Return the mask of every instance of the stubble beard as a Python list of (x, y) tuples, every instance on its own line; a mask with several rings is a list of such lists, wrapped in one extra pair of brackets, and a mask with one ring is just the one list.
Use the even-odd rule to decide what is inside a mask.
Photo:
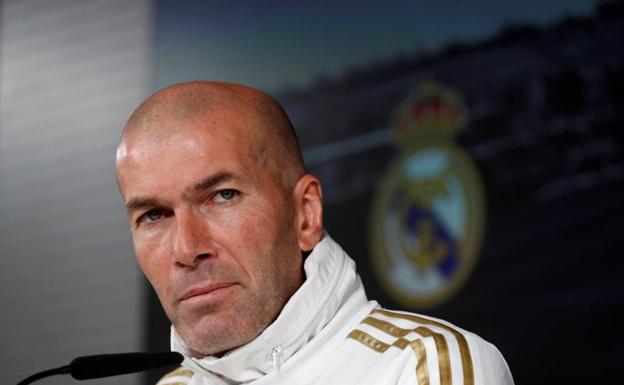
[[(263, 287), (261, 291), (255, 291), (249, 287), (236, 287), (240, 292), (235, 294), (234, 300), (239, 299), (228, 308), (226, 303), (222, 303), (214, 309), (202, 309), (201, 314), (194, 317), (186, 317), (178, 312), (169, 316), (176, 330), (190, 349), (194, 357), (199, 358), (206, 356), (220, 356), (255, 339), (261, 333), (277, 318), (285, 304), (303, 282), (302, 266), (299, 266), (300, 279), (294, 280), (290, 272), (276, 271), (270, 268), (276, 264), (286, 263), (286, 261), (269, 258), (278, 255), (294, 258), (284, 246), (292, 243), (293, 239), (284, 239), (290, 234), (286, 231), (278, 231), (278, 238), (274, 244), (280, 245), (257, 259), (268, 263), (264, 268), (271, 272), (263, 277), (269, 285)], [(282, 229), (287, 229), (291, 222), (282, 223)]]
[(276, 304), (270, 304), (263, 300), (255, 293), (250, 293), (245, 299), (226, 309), (201, 315), (194, 324), (180, 316), (173, 323), (176, 329), (195, 357), (214, 356), (220, 356), (254, 339), (273, 321)]

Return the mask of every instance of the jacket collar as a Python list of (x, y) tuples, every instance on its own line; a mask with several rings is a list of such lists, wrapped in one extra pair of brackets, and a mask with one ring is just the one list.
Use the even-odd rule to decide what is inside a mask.
[(189, 349), (173, 327), (171, 329), (171, 349), (185, 355), (184, 366), (204, 376), (211, 377), (215, 383), (232, 384), (252, 381), (274, 370), (287, 360), (323, 329), (350, 295), (362, 285), (355, 272), (355, 264), (329, 235), (325, 234), (304, 263), (306, 280), (285, 305), (277, 319), (262, 332), (258, 337), (244, 345), (229, 352), (220, 358), (209, 356), (199, 359), (191, 358)]

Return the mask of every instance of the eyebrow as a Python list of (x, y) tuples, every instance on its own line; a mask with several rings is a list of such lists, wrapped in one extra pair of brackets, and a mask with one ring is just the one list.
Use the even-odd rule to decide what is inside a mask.
[(195, 193), (204, 191), (209, 190), (215, 186), (224, 182), (230, 181), (235, 178), (234, 174), (227, 172), (220, 172), (216, 174), (208, 177), (198, 182), (192, 186), (186, 189), (183, 193), (183, 198), (188, 199)]
[[(234, 174), (227, 172), (219, 172), (200, 181), (188, 188), (183, 193), (183, 199), (189, 199), (195, 193), (208, 190), (221, 183), (231, 180), (235, 178)], [(149, 197), (138, 197), (136, 198), (131, 198), (126, 204), (126, 208), (129, 213), (134, 211), (151, 207), (163, 206), (163, 202), (157, 198)]]
[(160, 201), (154, 198), (131, 198), (126, 205), (126, 208), (129, 213), (131, 212), (149, 207), (161, 206), (162, 204)]

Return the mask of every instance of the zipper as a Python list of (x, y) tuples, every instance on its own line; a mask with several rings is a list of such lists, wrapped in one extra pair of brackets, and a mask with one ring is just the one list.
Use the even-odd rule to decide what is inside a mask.
[(282, 348), (278, 345), (272, 349), (271, 355), (273, 363), (273, 366), (275, 370), (279, 370), (281, 363)]

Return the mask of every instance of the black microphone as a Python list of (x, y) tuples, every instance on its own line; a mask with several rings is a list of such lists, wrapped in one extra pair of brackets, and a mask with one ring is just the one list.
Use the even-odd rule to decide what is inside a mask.
[(96, 355), (79, 357), (75, 359), (68, 365), (54, 369), (44, 371), (31, 376), (21, 381), (16, 385), (24, 385), (29, 384), (41, 378), (58, 374), (69, 374), (76, 379), (81, 380), (105, 377), (138, 372), (167, 367), (180, 364), (184, 358), (181, 354), (174, 352), (165, 352), (163, 353), (129, 353)]

